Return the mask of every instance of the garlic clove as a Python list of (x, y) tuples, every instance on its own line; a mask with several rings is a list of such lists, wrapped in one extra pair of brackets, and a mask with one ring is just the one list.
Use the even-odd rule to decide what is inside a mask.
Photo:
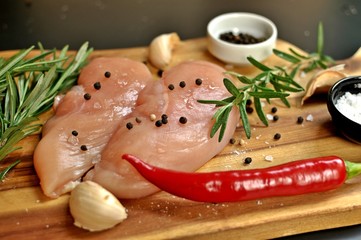
[(169, 34), (164, 34), (160, 35), (153, 39), (149, 47), (149, 54), (148, 58), (152, 65), (157, 68), (159, 69), (163, 69), (167, 66), (168, 66), (172, 58), (172, 52), (174, 48), (180, 41), (180, 39), (177, 33), (167, 33)]
[(81, 228), (91, 231), (102, 231), (113, 227), (127, 218), (127, 214), (126, 210), (116, 197), (97, 183), (90, 181), (85, 181), (76, 186), (71, 193), (69, 201), (70, 212), (74, 219), (74, 225)]

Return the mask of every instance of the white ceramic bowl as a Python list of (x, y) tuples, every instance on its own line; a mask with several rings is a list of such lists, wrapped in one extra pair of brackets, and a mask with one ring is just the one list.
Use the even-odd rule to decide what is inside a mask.
[[(208, 37), (208, 49), (210, 53), (220, 60), (229, 64), (238, 65), (245, 65), (249, 64), (247, 57), (251, 56), (257, 60), (262, 61), (271, 55), (272, 51), (275, 47), (277, 38), (277, 29), (274, 23), (265, 17), (251, 13), (240, 12), (238, 13), (227, 13), (216, 17), (210, 21), (207, 27)], [(231, 31), (235, 34), (242, 33), (246, 33), (258, 38), (265, 38), (266, 40), (259, 43), (251, 44), (237, 44), (228, 42), (220, 39), (220, 34)]]

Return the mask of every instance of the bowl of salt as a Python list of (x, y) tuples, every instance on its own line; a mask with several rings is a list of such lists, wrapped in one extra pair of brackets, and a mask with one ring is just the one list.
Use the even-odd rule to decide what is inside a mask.
[(332, 118), (332, 120), (337, 129), (348, 139), (361, 145), (361, 76), (353, 76), (344, 78), (335, 83), (330, 89), (328, 95), (327, 106)]

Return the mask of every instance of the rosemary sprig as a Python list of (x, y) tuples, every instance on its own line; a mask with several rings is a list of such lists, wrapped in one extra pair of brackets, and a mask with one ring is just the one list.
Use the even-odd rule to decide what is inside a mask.
[[(22, 147), (17, 145), (21, 140), (28, 136), (37, 132), (41, 129), (41, 124), (36, 123), (39, 115), (51, 108), (54, 98), (56, 95), (69, 89), (76, 81), (80, 70), (85, 64), (88, 57), (92, 50), (86, 41), (81, 47), (73, 58), (67, 55), (68, 46), (65, 46), (58, 55), (56, 49), (45, 51), (42, 45), (39, 43), (40, 54), (30, 58), (25, 58), (34, 48), (33, 46), (25, 50), (20, 51), (8, 59), (0, 58), (0, 122), (1, 126), (0, 133), (0, 163), (10, 153)], [(0, 172), (0, 180), (2, 180), (10, 169), (19, 163), (18, 159)]]
[(258, 116), (264, 125), (268, 126), (268, 121), (263, 110), (261, 99), (266, 99), (269, 103), (271, 98), (279, 98), (287, 107), (291, 107), (287, 99), (289, 92), (299, 92), (304, 90), (302, 86), (297, 83), (294, 79), (297, 73), (302, 71), (306, 73), (319, 68), (326, 69), (334, 60), (323, 53), (323, 27), (321, 22), (318, 27), (318, 31), (317, 52), (303, 55), (290, 48), (290, 54), (276, 49), (273, 50), (275, 55), (287, 61), (290, 64), (282, 67), (278, 66), (270, 67), (265, 65), (251, 57), (246, 58), (252, 65), (261, 71), (258, 75), (252, 78), (233, 72), (225, 72), (235, 77), (241, 82), (243, 86), (238, 88), (229, 78), (222, 79), (224, 84), (231, 96), (221, 100), (198, 100), (198, 102), (206, 104), (213, 104), (219, 108), (214, 115), (215, 122), (211, 130), (210, 136), (212, 137), (220, 130), (218, 141), (222, 141), (230, 113), (233, 107), (237, 107), (240, 113), (243, 126), (247, 138), (251, 138), (251, 130), (246, 109), (247, 100), (253, 99), (255, 109)]
[(318, 27), (317, 50), (316, 52), (306, 55), (302, 54), (291, 48), (289, 48), (290, 53), (286, 53), (276, 49), (273, 50), (273, 53), (277, 56), (291, 63), (290, 65), (285, 68), (292, 69), (296, 69), (307, 73), (317, 69), (326, 69), (329, 65), (334, 63), (334, 60), (329, 56), (324, 54), (324, 41), (323, 24), (319, 23)]

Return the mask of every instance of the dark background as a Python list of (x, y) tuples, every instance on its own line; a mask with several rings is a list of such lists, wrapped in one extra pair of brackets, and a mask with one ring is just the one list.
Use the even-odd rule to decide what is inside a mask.
[(76, 49), (85, 41), (89, 41), (91, 46), (97, 49), (122, 48), (148, 45), (151, 40), (159, 34), (174, 31), (178, 33), (182, 39), (186, 39), (206, 36), (206, 24), (214, 17), (225, 12), (240, 11), (254, 12), (268, 17), (277, 25), (279, 32), (279, 38), (286, 40), (307, 51), (316, 51), (317, 28), (318, 22), (323, 21), (325, 32), (325, 53), (337, 59), (348, 58), (361, 46), (361, 1), (355, 0), (261, 0), (161, 0), (56, 0), (0, 0), (0, 50), (26, 48), (41, 41), (46, 48), (61, 48), (68, 43), (72, 49)]
[[(278, 28), (280, 38), (288, 41), (308, 52), (316, 51), (317, 28), (319, 21), (323, 22), (325, 37), (325, 53), (336, 59), (348, 58), (356, 52), (361, 45), (361, 1), (355, 0), (243, 0), (97, 0), (0, 0), (0, 50), (27, 48), (40, 42), (47, 48), (61, 48), (69, 43), (71, 49), (78, 49), (83, 42), (89, 41), (91, 46), (97, 49), (124, 48), (143, 46), (147, 46), (154, 37), (162, 33), (177, 32), (183, 40), (206, 36), (206, 27), (208, 22), (217, 15), (228, 12), (251, 12), (263, 15), (272, 20)], [(349, 227), (293, 236), (288, 239), (361, 239), (361, 226)]]

